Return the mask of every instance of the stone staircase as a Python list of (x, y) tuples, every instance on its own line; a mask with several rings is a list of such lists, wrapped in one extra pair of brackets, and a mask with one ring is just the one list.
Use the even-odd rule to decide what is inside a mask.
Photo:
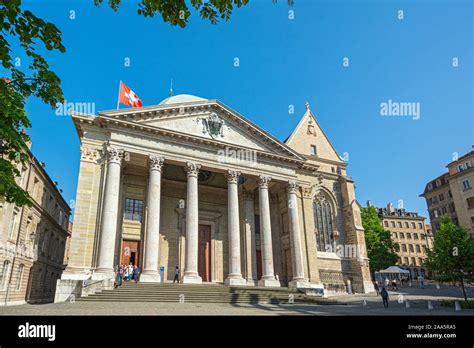
[(166, 283), (162, 284), (144, 283), (125, 282), (120, 289), (106, 290), (84, 297), (78, 298), (77, 301), (140, 302), (163, 302), (208, 303), (246, 304), (269, 303), (275, 304), (290, 303), (337, 304), (337, 301), (316, 296), (308, 296), (303, 293), (285, 288), (239, 287), (230, 287), (218, 284), (203, 284), (199, 285), (189, 284), (178, 284)]

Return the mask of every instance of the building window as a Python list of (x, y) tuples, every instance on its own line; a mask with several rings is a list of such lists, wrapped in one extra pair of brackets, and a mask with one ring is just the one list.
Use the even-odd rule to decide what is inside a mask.
[(465, 190), (470, 188), (470, 185), (469, 180), (465, 180), (464, 182), (463, 180), (463, 186)]
[(444, 194), (442, 193), (440, 194), (439, 195), (439, 201), (444, 201)]
[(395, 228), (395, 222), (393, 221), (391, 221), (391, 224), (392, 228)]
[(449, 198), (452, 198), (452, 193), (449, 189), (448, 191), (448, 194)]
[(404, 263), (405, 265), (409, 265), (409, 258), (408, 257), (404, 257)]
[(401, 239), (405, 239), (405, 236), (403, 232), (400, 232), (400, 237)]
[(421, 251), (420, 245), (416, 245), (415, 248), (416, 248), (416, 252), (418, 253), (422, 252)]
[(418, 234), (416, 233), (413, 234), (414, 240), (419, 240)]
[(435, 218), (438, 218), (439, 216), (438, 210), (436, 209), (434, 209), (433, 212)]
[(405, 222), (405, 228), (409, 228), (409, 223), (407, 222)]
[(422, 245), (422, 246), (423, 251), (426, 255), (427, 249), (426, 245)]
[(11, 222), (9, 231), (8, 238), (9, 240), (13, 240), (15, 238), (17, 229), (18, 229), (19, 211), (16, 207), (13, 213), (13, 218)]
[(127, 198), (125, 202), (125, 209), (124, 216), (125, 214), (125, 219), (130, 220), (138, 221), (142, 221), (143, 204), (142, 200), (131, 199)]
[(409, 250), (412, 254), (414, 251), (414, 249), (412, 244), (409, 244)]
[(468, 160), (465, 164), (466, 169), (473, 167), (472, 166), (471, 162), (469, 161)]
[(407, 250), (407, 248), (405, 244), (402, 244), (401, 246), (401, 250), (404, 252), (408, 251)]
[(333, 250), (335, 250), (334, 239), (334, 235), (332, 219), (332, 211), (331, 206), (328, 200), (322, 194), (316, 196), (313, 204), (313, 211), (316, 230), (317, 236), (316, 235), (317, 243), (317, 251), (324, 251), (328, 250), (325, 248), (329, 247)]
[(418, 223), (418, 227), (419, 229), (423, 229), (423, 227), (422, 223)]
[(2, 270), (0, 276), (0, 289), (5, 290), (7, 285), (8, 281), (7, 281), (10, 269), (10, 262), (9, 260), (5, 260), (3, 264)]
[(407, 239), (412, 239), (411, 234), (412, 233), (407, 233)]
[(465, 165), (461, 164), (459, 165), (458, 166), (458, 172), (460, 172), (464, 171), (464, 166)]
[(23, 275), (24, 270), (24, 266), (22, 263), (19, 267), (17, 278), (16, 287), (17, 292), (19, 289), (20, 291)]
[(469, 208), (474, 208), (474, 197), (471, 197), (466, 199), (468, 207)]
[(389, 227), (388, 221), (384, 221), (384, 225), (385, 227)]
[(421, 236), (421, 240), (425, 240), (426, 236), (425, 238), (425, 234), (422, 233)]
[(441, 181), (442, 180), (438, 179), (436, 181), (436, 187), (440, 187), (441, 185)]
[(317, 150), (316, 145), (311, 145), (310, 148), (310, 154), (314, 156), (318, 155), (317, 154)]
[(429, 183), (427, 186), (427, 188), (430, 192), (433, 188), (433, 187), (432, 183)]
[(416, 229), (416, 224), (413, 222), (411, 223), (412, 229)]
[(396, 232), (394, 232), (393, 235), (393, 236), (396, 240), (398, 237)]
[(400, 222), (398, 222), (398, 228), (402, 228), (402, 223)]
[(411, 260), (411, 264), (415, 266), (416, 266), (416, 261), (415, 257), (412, 257)]

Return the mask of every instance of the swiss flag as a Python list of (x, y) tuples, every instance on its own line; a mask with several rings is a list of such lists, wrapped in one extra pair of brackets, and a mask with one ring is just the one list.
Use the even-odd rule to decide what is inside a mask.
[(122, 104), (130, 106), (134, 108), (137, 108), (142, 107), (142, 102), (136, 94), (126, 85), (122, 82), (120, 82), (119, 98), (119, 102)]

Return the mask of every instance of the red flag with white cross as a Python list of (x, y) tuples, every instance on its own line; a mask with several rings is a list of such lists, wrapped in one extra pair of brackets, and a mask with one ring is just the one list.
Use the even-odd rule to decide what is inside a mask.
[(137, 108), (142, 107), (142, 102), (136, 94), (126, 85), (121, 81), (120, 80), (119, 99), (119, 103), (133, 107), (133, 108)]

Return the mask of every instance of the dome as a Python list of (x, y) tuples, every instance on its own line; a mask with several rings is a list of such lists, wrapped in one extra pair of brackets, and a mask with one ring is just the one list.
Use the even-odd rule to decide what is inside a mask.
[(181, 94), (173, 96), (172, 96), (165, 99), (158, 104), (161, 105), (166, 105), (183, 103), (194, 102), (205, 101), (206, 99), (192, 95), (186, 94)]

